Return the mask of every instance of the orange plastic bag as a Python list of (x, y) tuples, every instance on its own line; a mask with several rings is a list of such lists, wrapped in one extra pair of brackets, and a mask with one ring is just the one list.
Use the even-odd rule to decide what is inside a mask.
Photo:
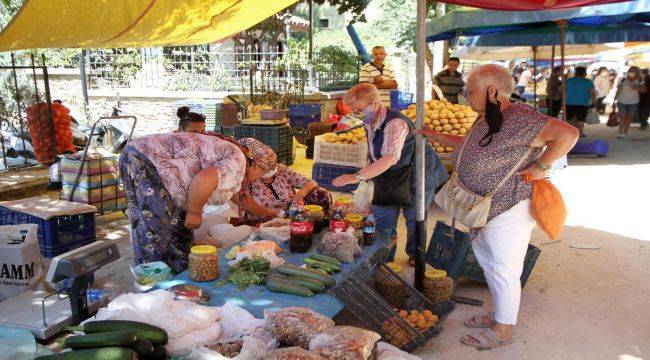
[[(544, 179), (532, 181), (533, 189), (531, 200), (531, 214), (543, 231), (552, 239), (556, 239), (562, 231), (567, 215), (566, 207), (560, 192), (550, 181)], [(524, 177), (525, 181), (531, 182), (530, 175), (526, 174)]]

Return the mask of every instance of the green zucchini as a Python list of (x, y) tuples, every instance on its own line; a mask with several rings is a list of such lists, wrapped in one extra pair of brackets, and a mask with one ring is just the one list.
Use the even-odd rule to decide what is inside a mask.
[(336, 285), (336, 279), (330, 275), (324, 274), (320, 272), (313, 269), (300, 268), (295, 266), (289, 265), (283, 265), (277, 268), (278, 272), (284, 275), (293, 276), (304, 277), (317, 280), (323, 283), (326, 287), (330, 287)]
[(146, 359), (152, 355), (154, 350), (154, 345), (148, 340), (143, 338), (141, 339), (137, 339), (137, 340), (130, 348), (134, 350), (138, 355), (139, 359)]
[(136, 352), (130, 349), (119, 347), (103, 347), (105, 348), (88, 349), (72, 351), (51, 355), (39, 356), (34, 360), (137, 360), (138, 356)]
[[(166, 348), (162, 345), (155, 345), (154, 348), (152, 355), (145, 359), (143, 360), (165, 360), (167, 356)], [(144, 359), (139, 359), (142, 360)]]
[(319, 254), (311, 254), (309, 257), (313, 259), (318, 260), (324, 262), (330, 263), (339, 267), (341, 266), (341, 262), (337, 259)]
[(329, 263), (309, 258), (304, 259), (305, 264), (306, 263), (313, 266), (324, 269), (329, 272), (338, 272), (340, 271), (340, 267)]
[(265, 279), (265, 284), (269, 279), (274, 278), (279, 279), (293, 283), (297, 285), (303, 286), (308, 288), (315, 293), (321, 293), (325, 291), (325, 287), (323, 283), (317, 280), (303, 277), (285, 276), (278, 274), (269, 274)]
[(313, 269), (323, 274), (328, 274), (328, 272), (327, 271), (323, 269), (310, 266), (306, 267), (309, 269)]
[(267, 279), (265, 284), (268, 290), (275, 292), (284, 293), (301, 296), (308, 297), (312, 296), (313, 292), (309, 288), (275, 277), (271, 277)]
[(75, 349), (82, 349), (106, 347), (131, 347), (136, 342), (137, 338), (133, 333), (118, 331), (112, 332), (99, 333), (77, 336), (71, 336), (64, 339), (63, 347)]
[(99, 321), (91, 321), (77, 327), (68, 327), (67, 330), (79, 330), (88, 334), (121, 331), (131, 332), (139, 338), (143, 338), (148, 340), (155, 344), (166, 344), (168, 340), (168, 335), (165, 330), (155, 326), (141, 322), (118, 320), (103, 320)]

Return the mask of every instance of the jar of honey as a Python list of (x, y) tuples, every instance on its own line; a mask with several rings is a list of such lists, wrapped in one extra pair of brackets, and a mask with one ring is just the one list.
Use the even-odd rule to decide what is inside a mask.
[(434, 304), (450, 300), (453, 292), (453, 280), (447, 276), (447, 272), (443, 270), (433, 269), (425, 272), (424, 285), (424, 295)]

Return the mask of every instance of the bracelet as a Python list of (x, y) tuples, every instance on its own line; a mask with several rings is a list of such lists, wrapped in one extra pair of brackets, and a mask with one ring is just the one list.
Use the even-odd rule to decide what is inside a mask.
[(545, 164), (544, 164), (537, 160), (536, 165), (540, 170), (545, 171), (550, 171), (553, 167), (553, 165)]
[(358, 173), (356, 173), (355, 176), (356, 180), (360, 182), (363, 181), (367, 180), (364, 177)]

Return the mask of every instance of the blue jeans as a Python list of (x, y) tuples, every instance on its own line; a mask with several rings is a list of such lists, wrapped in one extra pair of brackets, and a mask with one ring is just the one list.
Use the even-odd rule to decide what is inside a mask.
[[(381, 230), (390, 231), (396, 233), (398, 219), (401, 209), (406, 220), (407, 234), (406, 253), (410, 256), (415, 256), (415, 227), (417, 211), (415, 205), (406, 207), (400, 206), (379, 206), (373, 205), (372, 208), (376, 223), (376, 228)], [(434, 197), (434, 189), (427, 189), (425, 193), (425, 221), (428, 217), (428, 209), (432, 202)], [(389, 257), (389, 261), (394, 260), (395, 248)]]
[(519, 95), (523, 95), (525, 92), (525, 88), (527, 87), (523, 86), (517, 86), (517, 90), (519, 94)]

